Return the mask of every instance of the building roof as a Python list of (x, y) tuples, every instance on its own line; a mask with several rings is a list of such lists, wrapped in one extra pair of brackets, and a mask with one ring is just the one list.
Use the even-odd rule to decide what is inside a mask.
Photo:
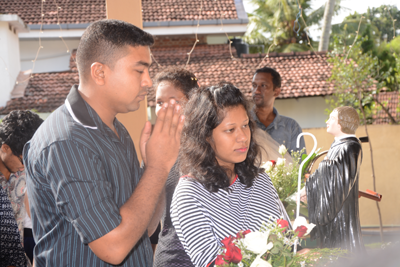
[[(396, 91), (394, 92), (382, 92), (378, 94), (377, 99), (378, 101), (382, 103), (391, 115), (395, 120), (396, 121), (400, 123), (400, 110), (397, 108), (400, 107), (400, 92)], [(374, 124), (390, 124), (391, 122), (390, 118), (389, 117), (385, 111), (380, 108), (375, 113), (373, 116), (374, 120)]]
[[(293, 53), (273, 53), (263, 62), (264, 55), (249, 54), (244, 57), (232, 59), (228, 45), (204, 45), (196, 45), (187, 69), (195, 73), (201, 86), (208, 86), (225, 80), (233, 83), (242, 90), (247, 97), (251, 98), (251, 80), (256, 69), (262, 66), (268, 66), (276, 69), (282, 75), (282, 82), (281, 95), (277, 98), (292, 98), (329, 95), (333, 93), (333, 85), (325, 82), (330, 75), (330, 68), (326, 62), (326, 53), (299, 52)], [(0, 114), (6, 114), (12, 110), (19, 109), (33, 109), (39, 112), (50, 112), (62, 105), (72, 85), (80, 83), (74, 60), (75, 50), (70, 61), (71, 70), (66, 72), (42, 73), (34, 74), (26, 89), (24, 97), (10, 100), (5, 108), (0, 109)], [(187, 45), (182, 47), (152, 47), (152, 52), (159, 65), (154, 62), (150, 69), (151, 77), (164, 68), (171, 66), (185, 67), (187, 60), (187, 53), (193, 48)], [(148, 98), (148, 106), (155, 106), (155, 99), (154, 90), (150, 88)], [(236, 51), (232, 48), (233, 54), (236, 58)]]
[[(172, 1), (158, 0), (142, 0), (143, 22), (174, 21), (197, 20), (199, 15), (200, 1), (186, 0), (176, 0)], [(41, 23), (41, 5), (43, 2), (43, 25), (57, 24), (57, 6), (55, 1), (51, 0), (42, 2), (42, 0), (0, 0), (0, 14), (18, 14), (27, 25), (36, 25)], [(106, 18), (106, 0), (58, 0), (60, 24), (82, 24), (91, 23), (98, 20)], [(201, 20), (232, 19), (239, 19), (238, 13), (242, 12), (241, 7), (237, 8), (234, 0), (203, 0), (203, 4)]]

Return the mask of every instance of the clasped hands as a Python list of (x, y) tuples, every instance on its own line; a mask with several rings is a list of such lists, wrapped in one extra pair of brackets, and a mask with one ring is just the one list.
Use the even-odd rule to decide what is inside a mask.
[(157, 168), (165, 169), (165, 171), (169, 172), (176, 160), (178, 155), (180, 144), (180, 139), (184, 123), (184, 115), (181, 114), (181, 107), (173, 98), (168, 103), (164, 103), (158, 114), (156, 122), (152, 132), (152, 124), (148, 121), (146, 122), (140, 138), (140, 151), (146, 168)]

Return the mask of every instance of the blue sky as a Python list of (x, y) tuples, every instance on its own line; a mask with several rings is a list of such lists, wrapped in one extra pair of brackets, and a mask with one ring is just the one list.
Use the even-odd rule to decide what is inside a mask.
[[(382, 5), (394, 5), (400, 8), (399, 0), (383, 0), (379, 1), (373, 0), (342, 0), (341, 5), (349, 9), (342, 12), (336, 16), (333, 17), (333, 24), (342, 22), (345, 17), (355, 11), (359, 13), (363, 13), (367, 11), (368, 7), (378, 7)], [(313, 38), (317, 40), (320, 38), (321, 32), (319, 26), (315, 26), (310, 28), (310, 34)], [(315, 9), (325, 4), (326, 0), (312, 0), (312, 8)], [(249, 4), (250, 0), (243, 0), (245, 6), (246, 12), (251, 12), (254, 8)], [(397, 28), (400, 28), (400, 22), (397, 22)]]

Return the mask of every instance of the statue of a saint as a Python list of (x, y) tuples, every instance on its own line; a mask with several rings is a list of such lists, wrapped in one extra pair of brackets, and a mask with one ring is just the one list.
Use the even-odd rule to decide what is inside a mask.
[(358, 200), (359, 182), (359, 172), (362, 159), (362, 150), (361, 143), (355, 135), (355, 132), (359, 124), (359, 117), (357, 112), (354, 108), (345, 106), (336, 108), (330, 115), (327, 125), (327, 132), (335, 136), (335, 140), (331, 146), (325, 159), (319, 164), (318, 168), (310, 177), (307, 181), (306, 186), (309, 215), (309, 221), (316, 225), (315, 229), (312, 234), (312, 238), (317, 238), (320, 247), (329, 248), (338, 248), (347, 249), (350, 253), (359, 252), (364, 252), (365, 248), (362, 239), (360, 222), (359, 217), (359, 204)]

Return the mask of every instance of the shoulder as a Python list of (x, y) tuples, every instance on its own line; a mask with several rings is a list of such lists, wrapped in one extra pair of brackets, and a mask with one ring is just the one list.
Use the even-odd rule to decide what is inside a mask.
[(360, 141), (356, 138), (347, 138), (343, 140), (343, 148), (345, 148), (347, 150), (358, 151), (362, 149), (362, 147)]
[(288, 127), (295, 128), (299, 128), (301, 131), (301, 128), (298, 122), (292, 118), (282, 115), (277, 115), (279, 116), (279, 120), (284, 123)]
[(68, 112), (66, 106), (62, 105), (49, 116), (41, 125), (29, 143), (29, 147), (28, 149), (31, 156), (38, 155), (44, 151), (48, 150), (50, 148), (76, 145), (75, 146), (88, 149), (94, 151), (96, 150), (89, 132), (90, 130), (85, 129), (82, 125), (73, 120), (73, 119)]

